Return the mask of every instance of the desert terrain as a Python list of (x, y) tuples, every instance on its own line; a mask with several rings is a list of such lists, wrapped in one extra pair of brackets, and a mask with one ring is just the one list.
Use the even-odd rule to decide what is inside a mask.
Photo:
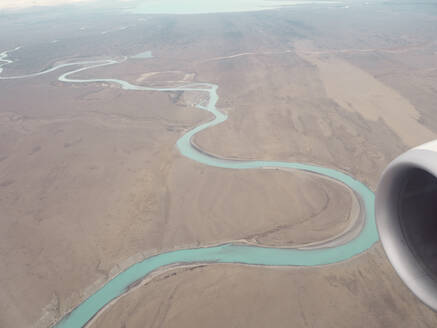
[(435, 323), (435, 315), (422, 304), (418, 305), (415, 298), (398, 279), (395, 273), (385, 260), (381, 260), (384, 254), (378, 245), (370, 251), (349, 262), (316, 268), (297, 268), (292, 270), (281, 268), (255, 267), (239, 265), (216, 264), (205, 266), (200, 265), (170, 271), (160, 274), (138, 286), (91, 322), (90, 327), (188, 327), (197, 326), (220, 327), (264, 327), (268, 326), (283, 327), (371, 327), (432, 327)]
[[(112, 83), (70, 84), (56, 80), (67, 68), (32, 78), (0, 81), (0, 262), (4, 268), (0, 273), (0, 327), (50, 327), (123, 269), (150, 256), (170, 250), (236, 242), (278, 247), (294, 247), (325, 240), (342, 233), (356, 218), (357, 197), (344, 185), (311, 173), (270, 169), (234, 170), (209, 167), (183, 157), (174, 145), (187, 130), (212, 119), (212, 115), (193, 106), (206, 96), (199, 92), (127, 91)], [(2, 14), (0, 52), (22, 47), (8, 55), (13, 62), (3, 66), (2, 77), (43, 71), (56, 65), (83, 60), (128, 58), (124, 63), (77, 73), (76, 78), (115, 78), (146, 86), (172, 86), (205, 81), (219, 85), (219, 109), (228, 115), (228, 121), (197, 134), (192, 142), (209, 154), (230, 159), (276, 160), (315, 164), (345, 172), (375, 190), (380, 173), (390, 161), (405, 150), (437, 137), (436, 94), (437, 71), (436, 12), (424, 8), (371, 3), (347, 7), (306, 6), (250, 13), (170, 16), (132, 14), (105, 8), (97, 20), (94, 13), (75, 9), (67, 14), (60, 7), (49, 13), (40, 10)], [(249, 266), (220, 264), (164, 269), (147, 278), (99, 314), (90, 327), (231, 326), (359, 327), (364, 321), (368, 327), (431, 327), (437, 324), (437, 316), (400, 283), (378, 243), (367, 252), (341, 263), (310, 268)], [(144, 51), (151, 51), (152, 58), (131, 58)]]

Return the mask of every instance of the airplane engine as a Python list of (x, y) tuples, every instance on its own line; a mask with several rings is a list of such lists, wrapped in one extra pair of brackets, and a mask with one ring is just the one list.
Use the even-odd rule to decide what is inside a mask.
[(437, 140), (409, 150), (390, 163), (383, 173), (377, 188), (375, 204), (376, 222), (382, 244), (389, 260), (405, 284), (426, 304), (437, 311)]

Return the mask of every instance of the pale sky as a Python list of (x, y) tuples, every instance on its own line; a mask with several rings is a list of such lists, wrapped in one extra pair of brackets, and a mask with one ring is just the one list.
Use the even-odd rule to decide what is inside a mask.
[(45, 6), (56, 5), (72, 3), (84, 2), (88, 1), (89, 2), (91, 0), (0, 0), (0, 9), (14, 9), (30, 7), (35, 6)]
[[(145, 0), (141, 1), (123, 0), (108, 0), (107, 4), (113, 4), (119, 2), (132, 2), (137, 4), (132, 10), (132, 12), (153, 14), (154, 13), (171, 13), (175, 14), (182, 13), (197, 13), (220, 12), (246, 11), (278, 8), (287, 5), (306, 3), (330, 3), (343, 2), (348, 0), (293, 0), (203, 0)], [(0, 0), (0, 9), (17, 9), (35, 6), (48, 6), (75, 3), (97, 1), (95, 0)]]

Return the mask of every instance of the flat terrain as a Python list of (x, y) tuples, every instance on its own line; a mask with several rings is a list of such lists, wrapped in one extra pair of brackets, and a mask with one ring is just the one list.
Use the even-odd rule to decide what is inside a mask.
[[(2, 281), (9, 281), (2, 290), (3, 299), (15, 298), (19, 303), (6, 303), (3, 309), (8, 325), (32, 317), (32, 308), (38, 317), (41, 308), (51, 301), (56, 302), (56, 316), (68, 310), (97, 286), (122, 269), (147, 255), (170, 249), (220, 243), (232, 240), (244, 240), (272, 245), (293, 245), (323, 240), (341, 232), (349, 223), (352, 194), (339, 184), (314, 175), (274, 170), (257, 170), (240, 172), (205, 167), (181, 157), (174, 146), (181, 131), (205, 119), (205, 114), (197, 109), (174, 106), (170, 95), (159, 93), (130, 93), (113, 88), (64, 85), (58, 93), (58, 85), (41, 87), (41, 82), (20, 82), (20, 90), (29, 96), (21, 99), (12, 98), (4, 103), (8, 109), (1, 116), (3, 153), (1, 186), (2, 212), (6, 220), (1, 221), (1, 257), (8, 269), (1, 272)], [(19, 308), (27, 308), (27, 317), (20, 314)], [(13, 90), (17, 82), (9, 82)]]
[(378, 245), (366, 253), (345, 263), (317, 268), (297, 268), (293, 269), (258, 267), (235, 265), (218, 265), (198, 266), (165, 272), (133, 290), (101, 314), (89, 326), (93, 328), (110, 327), (190, 327), (197, 326), (220, 327), (291, 327), (301, 328), (308, 327), (320, 328), (331, 327), (432, 327), (436, 321), (435, 314), (424, 305), (418, 304), (416, 299), (399, 280), (393, 270), (383, 258), (383, 252)]
[[(167, 250), (238, 241), (274, 246), (293, 246), (325, 240), (342, 232), (355, 217), (357, 206), (354, 195), (342, 185), (309, 173), (274, 170), (227, 170), (204, 166), (182, 157), (175, 146), (177, 139), (191, 128), (211, 119), (209, 114), (193, 107), (206, 96), (198, 92), (128, 92), (108, 83), (70, 84), (56, 81), (65, 69), (35, 78), (0, 82), (0, 262), (4, 268), (0, 273), (0, 327), (49, 327), (122, 269), (149, 256)], [(273, 11), (222, 15), (168, 16), (131, 15), (105, 9), (98, 18), (86, 11), (37, 11), (33, 14), (5, 14), (0, 21), (1, 51), (22, 47), (9, 55), (14, 63), (3, 67), (3, 75), (16, 75), (41, 71), (57, 64), (90, 59), (119, 58), (152, 50), (153, 58), (139, 59), (129, 58), (125, 63), (82, 72), (78, 77), (118, 78), (142, 85), (165, 86), (205, 81), (219, 85), (219, 108), (230, 116), (227, 122), (196, 135), (193, 142), (207, 152), (228, 158), (276, 160), (312, 163), (344, 171), (374, 189), (381, 171), (392, 159), (410, 147), (436, 138), (437, 50), (434, 33), (437, 19), (432, 10), (387, 4), (325, 10), (309, 6)], [(239, 326), (354, 327), (366, 322), (367, 327), (431, 327), (437, 324), (437, 316), (420, 303), (399, 281), (378, 244), (369, 251), (345, 263), (313, 268), (274, 268), (233, 265), (216, 265), (179, 269), (159, 274), (108, 308), (93, 322), (94, 327), (215, 326)]]

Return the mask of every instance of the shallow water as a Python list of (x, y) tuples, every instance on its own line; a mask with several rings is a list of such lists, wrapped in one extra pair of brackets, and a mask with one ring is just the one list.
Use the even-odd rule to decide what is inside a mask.
[(153, 56), (151, 51), (147, 51), (140, 53), (136, 55), (130, 57), (130, 58), (137, 59), (143, 59), (152, 58)]

